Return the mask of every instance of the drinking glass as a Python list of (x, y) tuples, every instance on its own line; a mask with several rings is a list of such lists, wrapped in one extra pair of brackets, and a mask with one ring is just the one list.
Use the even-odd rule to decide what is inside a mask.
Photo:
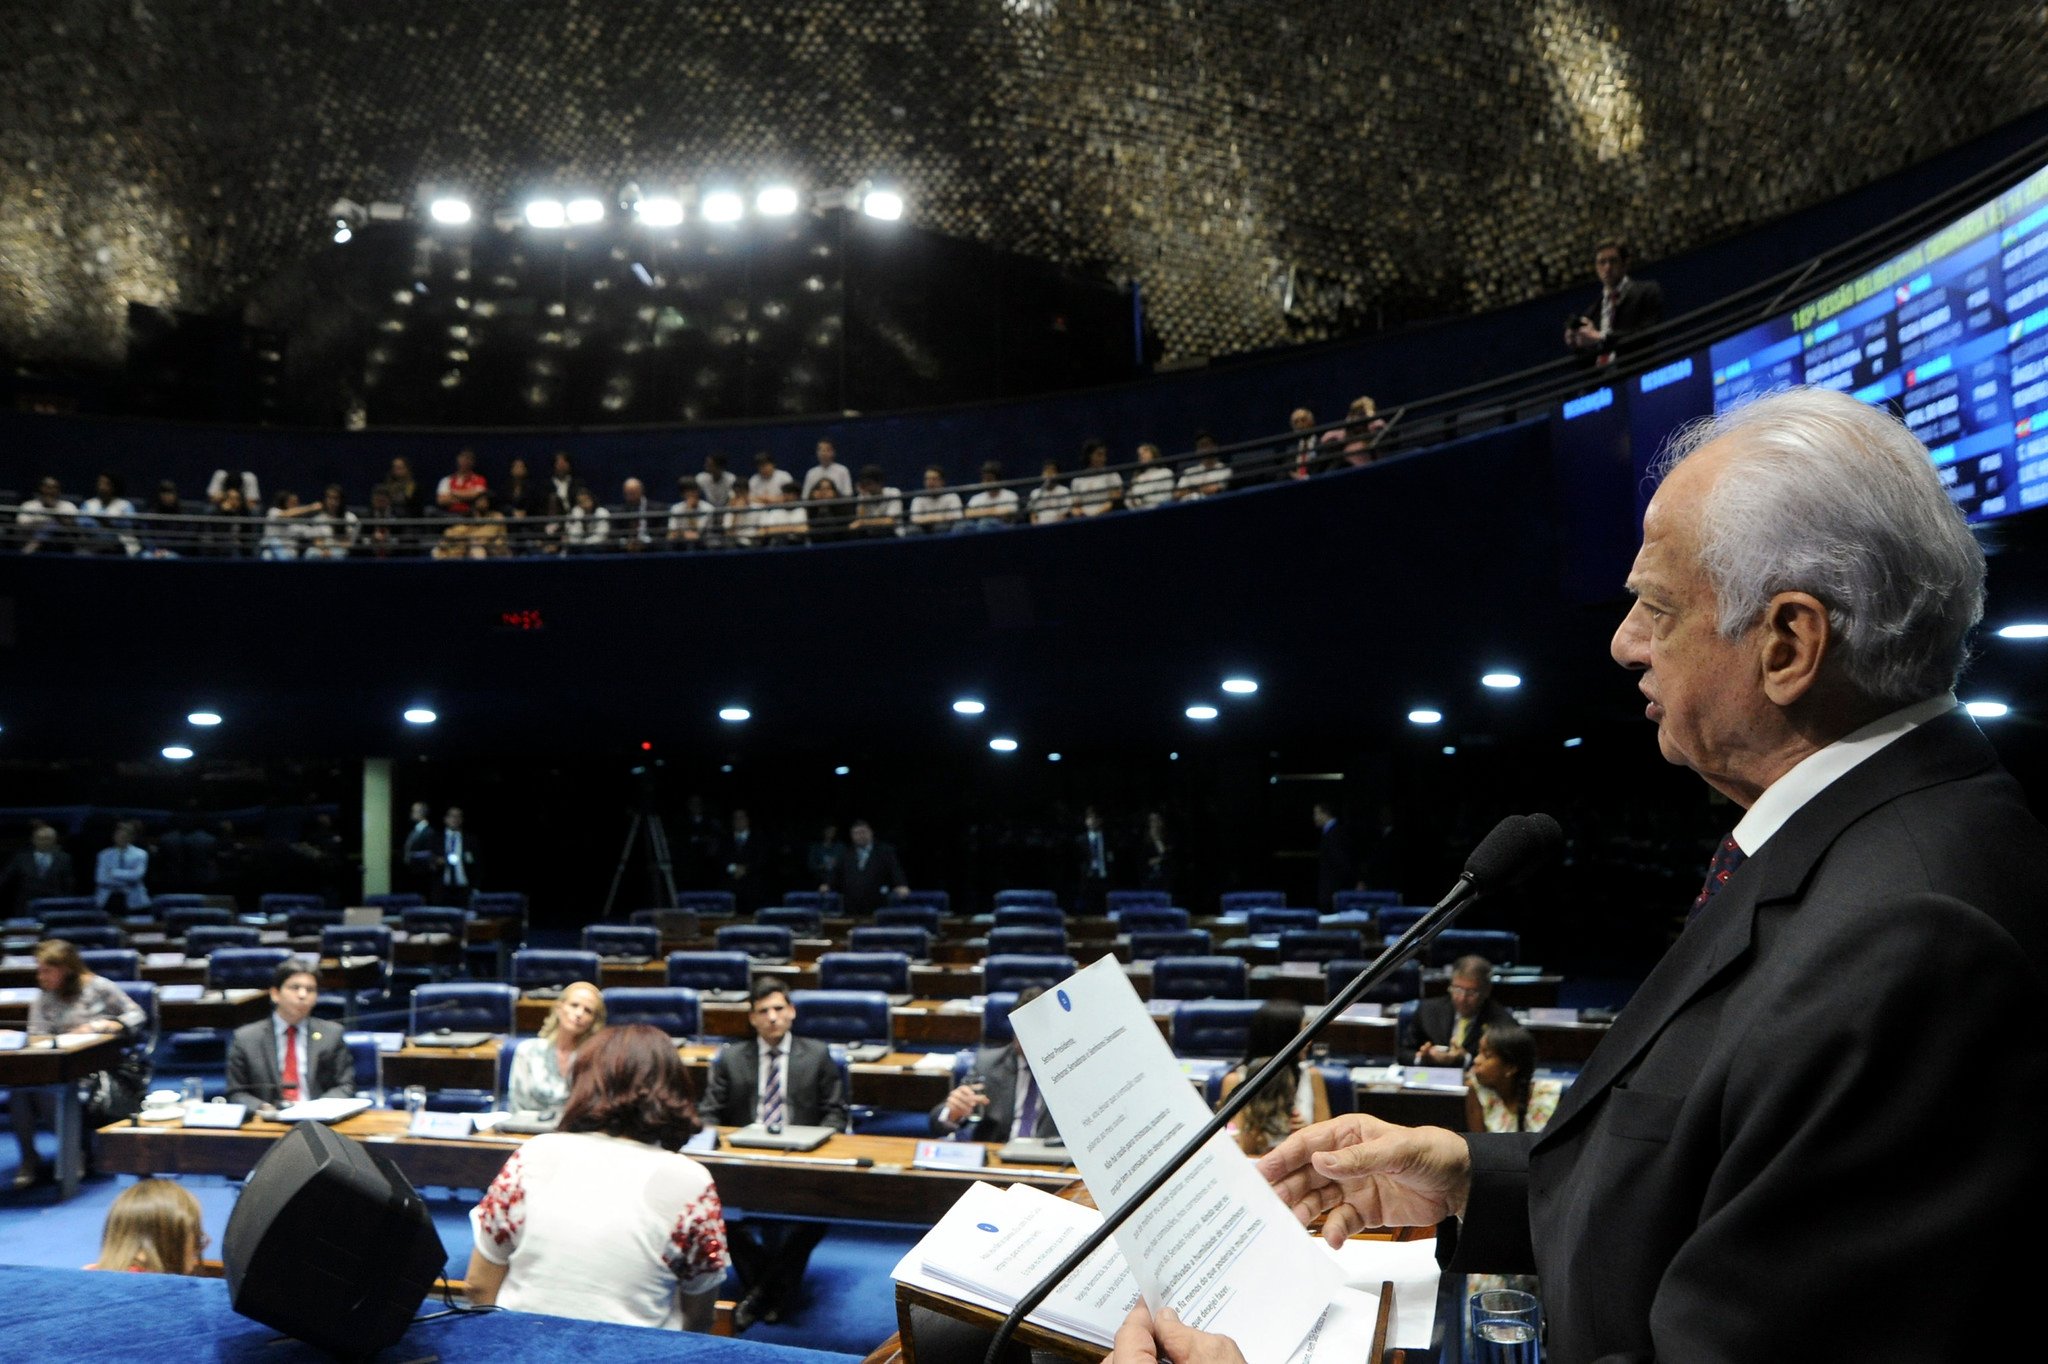
[(408, 1121), (416, 1120), (425, 1109), (427, 1097), (425, 1087), (418, 1085), (405, 1086), (403, 1094)]
[(181, 1083), (181, 1100), (185, 1108), (189, 1111), (205, 1102), (204, 1081), (200, 1076), (185, 1076)]
[(1467, 1358), (1472, 1364), (1540, 1364), (1540, 1304), (1534, 1295), (1520, 1290), (1495, 1288), (1472, 1293), (1469, 1302), (1469, 1334)]

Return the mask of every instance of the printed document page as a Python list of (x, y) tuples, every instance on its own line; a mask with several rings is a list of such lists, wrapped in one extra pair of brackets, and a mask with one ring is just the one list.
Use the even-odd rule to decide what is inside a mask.
[[(1285, 1364), (1324, 1315), (1342, 1283), (1334, 1264), (1294, 1219), (1228, 1134), (1219, 1132), (1153, 1199), (1118, 1230), (1116, 1239), (1153, 1310), (1169, 1305), (1191, 1326), (1234, 1337), (1250, 1364)], [(1118, 1209), (1150, 1174), (1169, 1161), (1210, 1116), (1116, 960), (1105, 956), (1011, 1016), (1015, 1033), (1088, 1188), (1105, 1214)]]

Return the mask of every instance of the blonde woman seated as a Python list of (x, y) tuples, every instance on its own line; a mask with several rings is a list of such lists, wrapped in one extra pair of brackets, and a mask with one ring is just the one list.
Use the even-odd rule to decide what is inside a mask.
[[(1241, 1148), (1249, 1155), (1261, 1155), (1298, 1129), (1331, 1117), (1328, 1093), (1319, 1069), (1296, 1062), (1283, 1069), (1238, 1115), (1232, 1129)], [(1303, 1007), (1297, 1000), (1280, 998), (1263, 1001), (1250, 1022), (1246, 1060), (1225, 1075), (1218, 1100), (1227, 1099), (1234, 1090), (1288, 1044), (1303, 1025)]]
[(582, 1049), (605, 1028), (606, 1012), (601, 993), (592, 983), (578, 981), (567, 986), (543, 1023), (537, 1036), (518, 1043), (509, 1076), (507, 1108), (515, 1112), (553, 1116), (562, 1112), (574, 1081), (573, 1068)]
[(707, 1169), (676, 1149), (700, 1128), (681, 1059), (671, 1039), (646, 1024), (628, 1024), (598, 1035), (577, 1063), (572, 1090), (558, 1131), (531, 1138), (509, 1157), (471, 1217), (475, 1241), (467, 1272), (471, 1301), (515, 1310), (626, 1324), (708, 1331), (713, 1323), (717, 1292), (730, 1261), (720, 1198)]
[(203, 1230), (200, 1204), (191, 1192), (173, 1181), (145, 1178), (121, 1192), (109, 1207), (98, 1261), (85, 1269), (187, 1275), (196, 1274), (209, 1239)]

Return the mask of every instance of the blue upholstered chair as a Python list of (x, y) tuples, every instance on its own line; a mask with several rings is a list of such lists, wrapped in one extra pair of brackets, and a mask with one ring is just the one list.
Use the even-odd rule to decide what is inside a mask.
[(254, 947), (250, 948), (221, 948), (208, 957), (206, 985), (215, 990), (240, 989), (270, 989), (277, 967), (293, 955), (288, 949), (279, 947)]
[(237, 925), (199, 925), (187, 931), (184, 940), (184, 949), (187, 957), (209, 957), (216, 951), (227, 948), (254, 948), (261, 945), (259, 930), (253, 927)]
[(385, 915), (402, 914), (405, 910), (422, 907), (424, 903), (423, 895), (413, 892), (383, 892), (365, 895), (362, 900), (363, 907), (375, 908)]
[(720, 890), (681, 891), (676, 895), (677, 909), (690, 910), (704, 917), (731, 918), (736, 914), (736, 898), (733, 892)]
[(1333, 894), (1331, 908), (1336, 912), (1359, 909), (1377, 912), (1380, 908), (1399, 905), (1401, 901), (1400, 891), (1367, 889), (1363, 890), (1340, 890)]
[(785, 928), (795, 936), (816, 938), (821, 935), (822, 914), (816, 907), (801, 905), (783, 905), (761, 908), (755, 912), (754, 921), (756, 925)]
[(1108, 890), (1105, 899), (1107, 912), (1112, 918), (1117, 917), (1124, 911), (1135, 908), (1163, 908), (1171, 905), (1171, 893), (1165, 890), (1147, 889)]
[(296, 909), (322, 909), (327, 907), (323, 895), (304, 893), (265, 893), (259, 896), (257, 912), (267, 918), (284, 915)]
[(686, 987), (702, 992), (748, 992), (751, 984), (751, 963), (746, 951), (678, 951), (670, 953), (666, 960), (667, 981), (669, 985)]
[(851, 930), (848, 945), (852, 952), (889, 952), (900, 953), (915, 961), (928, 961), (931, 955), (931, 933), (922, 927), (904, 926), (861, 926)]
[(844, 914), (843, 896), (838, 891), (786, 891), (782, 898), (783, 905), (814, 909), (822, 917), (835, 917)]
[(614, 925), (591, 925), (584, 929), (582, 935), (582, 950), (602, 957), (631, 958), (639, 960), (653, 960), (660, 952), (660, 934), (657, 928)]
[[(104, 915), (104, 911), (100, 909), (94, 896), (50, 896), (34, 898), (27, 902), (24, 912), (29, 917), (47, 925), (51, 914), (62, 914), (82, 911)], [(103, 918), (100, 922), (111, 922), (110, 918)]]
[(1201, 956), (1197, 957), (1162, 957), (1153, 963), (1152, 997), (1156, 999), (1196, 1000), (1203, 999), (1221, 999), (1240, 1000), (1246, 998), (1248, 986), (1248, 968), (1243, 958), (1232, 956)]
[(76, 925), (48, 932), (48, 936), (64, 940), (81, 949), (92, 948), (98, 949), (117, 948), (127, 944), (123, 930), (110, 924), (97, 925)]
[(983, 966), (983, 988), (985, 993), (1019, 992), (1033, 984), (1049, 989), (1075, 972), (1076, 964), (1071, 956), (1047, 954), (1006, 954), (986, 956)]
[(1180, 931), (1190, 928), (1190, 914), (1186, 909), (1168, 906), (1143, 906), (1124, 909), (1116, 918), (1120, 930), (1127, 933)]
[(393, 939), (391, 929), (380, 925), (335, 925), (321, 929), (320, 950), (323, 957), (351, 957), (374, 956), (388, 963), (390, 959)]
[[(944, 890), (925, 890), (911, 889), (893, 903), (893, 907), (901, 908), (906, 907), (929, 908), (937, 911), (940, 917), (950, 913), (950, 893)], [(876, 917), (879, 923), (879, 910)]]
[(600, 972), (600, 961), (597, 952), (557, 949), (526, 949), (513, 953), (511, 961), (511, 981), (521, 992), (538, 989), (560, 988), (577, 981), (597, 984)]
[(86, 969), (110, 981), (119, 982), (140, 981), (140, 953), (130, 948), (105, 948), (79, 951), (80, 958)]
[(307, 937), (318, 936), (326, 927), (344, 924), (344, 911), (338, 908), (301, 906), (287, 912), (285, 930), (289, 937)]
[[(1403, 963), (1382, 983), (1366, 992), (1361, 1002), (1375, 1002), (1385, 1005), (1417, 1000), (1421, 993), (1421, 967), (1413, 959)], [(1363, 959), (1341, 959), (1329, 961), (1326, 968), (1326, 1001), (1331, 998), (1371, 963)]]
[(793, 934), (788, 928), (757, 925), (730, 925), (718, 929), (715, 938), (717, 949), (723, 952), (738, 951), (756, 959), (781, 962), (790, 960), (793, 948)]
[(1229, 891), (1219, 897), (1220, 912), (1224, 915), (1247, 913), (1254, 908), (1283, 907), (1287, 904), (1284, 891)]
[(1247, 932), (1253, 936), (1275, 935), (1291, 930), (1316, 929), (1319, 925), (1319, 912), (1310, 908), (1258, 907), (1247, 911)]
[(200, 906), (165, 911), (162, 917), (165, 933), (170, 939), (181, 939), (192, 927), (205, 926), (228, 926), (234, 921), (230, 911), (216, 907)]
[(1282, 962), (1325, 962), (1334, 958), (1355, 958), (1363, 954), (1363, 937), (1358, 931), (1345, 929), (1317, 928), (1283, 931), (1279, 936), (1278, 960)]
[(174, 908), (204, 907), (207, 897), (200, 893), (173, 892), (152, 895), (150, 909), (160, 915)]
[(1496, 967), (1517, 962), (1520, 957), (1519, 935), (1509, 931), (1499, 930), (1445, 929), (1433, 939), (1428, 950), (1429, 963), (1432, 967), (1446, 966), (1462, 956), (1477, 955), (1485, 958)]
[(117, 987), (145, 1014), (145, 1021), (139, 1033), (128, 1041), (122, 1050), (147, 1062), (156, 1045), (161, 1032), (159, 989), (157, 983), (141, 980), (116, 981)]
[(524, 920), (528, 907), (528, 897), (524, 892), (472, 890), (468, 906), (469, 911), (479, 917), (512, 918)]
[(417, 988), (412, 994), (409, 1030), (414, 1033), (444, 1029), (455, 1032), (478, 1031), (509, 1035), (513, 1031), (519, 992), (517, 987), (508, 983), (463, 981), (426, 984)]
[(892, 1041), (890, 1004), (885, 993), (871, 990), (818, 990), (794, 990), (789, 998), (797, 1013), (792, 1028), (797, 1035), (849, 1045), (877, 1042), (888, 1044)]
[(444, 906), (415, 906), (401, 911), (401, 925), (408, 936), (435, 933), (444, 934), (459, 940), (465, 935), (468, 913), (460, 908)]
[(911, 927), (921, 929), (934, 936), (940, 932), (942, 913), (936, 906), (917, 904), (899, 903), (879, 907), (873, 917), (873, 925), (878, 928)]
[(658, 1028), (671, 1037), (681, 1038), (694, 1036), (701, 1031), (701, 1005), (698, 991), (685, 987), (669, 986), (665, 987), (616, 987), (602, 991), (608, 1025), (647, 1024)]
[(40, 922), (44, 935), (54, 937), (63, 937), (70, 931), (78, 928), (115, 926), (113, 918), (108, 912), (97, 908), (88, 907), (47, 911), (40, 916)]
[(997, 991), (985, 995), (982, 1022), (982, 1045), (990, 1047), (1004, 1045), (1013, 1040), (1014, 1034), (1008, 1014), (1015, 1005), (1020, 991)]
[(887, 994), (905, 995), (910, 992), (910, 957), (902, 952), (849, 951), (824, 953), (818, 960), (819, 986), (824, 991), (877, 991)]
[(1066, 921), (1066, 914), (1056, 906), (1032, 903), (1000, 906), (993, 912), (993, 924), (997, 927), (1050, 927), (1063, 929)]
[(1057, 908), (1059, 902), (1055, 891), (1047, 889), (1032, 889), (1013, 888), (996, 891), (992, 905), (999, 910), (1006, 907), (1033, 905)]
[(1045, 955), (1066, 954), (1067, 940), (1064, 928), (1045, 926), (1000, 926), (990, 929), (987, 941), (988, 955), (1021, 953)]
[(1213, 950), (1212, 934), (1203, 930), (1181, 929), (1156, 931), (1133, 931), (1130, 935), (1130, 956), (1132, 961), (1152, 961), (1162, 957), (1176, 956), (1197, 957), (1210, 955)]
[(1427, 906), (1382, 906), (1375, 912), (1382, 935), (1390, 940), (1409, 929), (1429, 911)]
[(1175, 1009), (1172, 1026), (1173, 1050), (1181, 1056), (1242, 1058), (1246, 1053), (1250, 1021), (1263, 1002), (1244, 999), (1200, 999), (1182, 1001)]

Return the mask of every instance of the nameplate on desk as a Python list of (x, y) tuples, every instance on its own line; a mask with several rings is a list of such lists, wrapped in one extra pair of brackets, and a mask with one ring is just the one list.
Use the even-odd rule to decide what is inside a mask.
[(41, 991), (36, 987), (12, 987), (0, 988), (0, 1004), (14, 1004), (25, 1005), (33, 1003)]
[(967, 1170), (984, 1168), (988, 1151), (979, 1143), (960, 1141), (921, 1140), (916, 1145), (913, 1165), (919, 1168), (946, 1170)]
[(1405, 1089), (1458, 1093), (1465, 1089), (1465, 1075), (1461, 1067), (1438, 1067), (1410, 1066), (1401, 1068), (1400, 1084)]
[(200, 1000), (205, 995), (205, 987), (199, 984), (171, 984), (158, 987), (158, 995), (160, 1002), (191, 1002)]
[(1279, 964), (1278, 974), (1283, 977), (1322, 979), (1326, 969), (1322, 963), (1311, 961), (1292, 961)]
[(241, 1126), (247, 1118), (247, 1108), (241, 1104), (209, 1102), (191, 1105), (186, 1111), (182, 1124), (187, 1128), (235, 1129)]
[(28, 1040), (28, 1033), (19, 1030), (9, 1029), (0, 1029), (0, 1052), (20, 1050), (26, 1047)]
[(1555, 1007), (1533, 1007), (1523, 1011), (1527, 1022), (1536, 1024), (1563, 1025), (1576, 1025), (1580, 1020), (1577, 1008)]
[(1155, 999), (1145, 1001), (1146, 1009), (1149, 1015), (1156, 1018), (1161, 1017), (1172, 1017), (1176, 1011), (1179, 1003), (1178, 999)]
[(39, 964), (33, 955), (19, 955), (9, 954), (0, 957), (0, 968), (11, 969), (33, 969)]
[(445, 1112), (424, 1110), (412, 1116), (407, 1134), (417, 1137), (460, 1139), (470, 1135), (472, 1128), (471, 1114), (465, 1113)]
[(1340, 1016), (1342, 1020), (1359, 1021), (1381, 1020), (1384, 1016), (1384, 1009), (1382, 1004), (1375, 1002), (1363, 1002), (1348, 1006)]
[(184, 965), (186, 957), (182, 951), (153, 951), (145, 954), (144, 964), (155, 967), (176, 967)]

